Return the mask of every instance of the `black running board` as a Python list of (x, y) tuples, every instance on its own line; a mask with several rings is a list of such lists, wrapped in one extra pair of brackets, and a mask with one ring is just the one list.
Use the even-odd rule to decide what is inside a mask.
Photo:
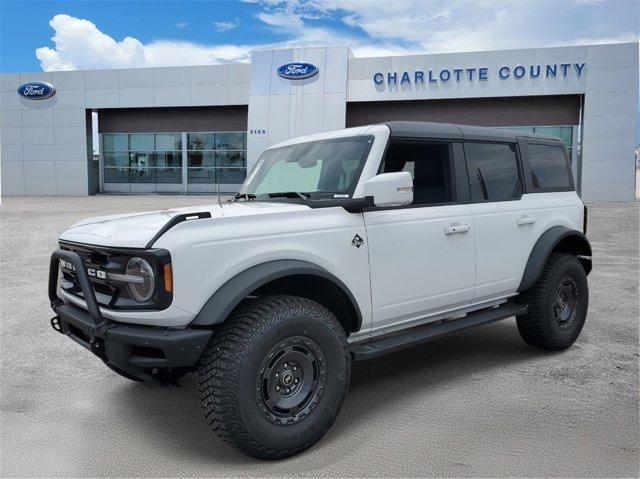
[(355, 360), (367, 360), (419, 344), (429, 340), (438, 338), (450, 333), (490, 323), (518, 315), (527, 313), (527, 306), (511, 302), (507, 302), (497, 307), (489, 308), (470, 313), (460, 319), (447, 319), (430, 323), (387, 335), (357, 342), (352, 345), (350, 349)]

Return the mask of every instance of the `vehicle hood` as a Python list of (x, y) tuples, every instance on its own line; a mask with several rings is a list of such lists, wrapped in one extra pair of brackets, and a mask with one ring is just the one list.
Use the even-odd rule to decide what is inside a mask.
[(248, 202), (241, 201), (237, 202), (185, 207), (159, 211), (119, 214), (87, 218), (76, 223), (60, 235), (60, 240), (77, 243), (102, 246), (138, 248), (144, 248), (165, 225), (176, 215), (206, 212), (211, 213), (211, 218), (196, 221), (215, 221), (227, 217), (248, 216), (247, 220), (253, 215), (275, 214), (310, 209), (305, 205), (283, 202)]

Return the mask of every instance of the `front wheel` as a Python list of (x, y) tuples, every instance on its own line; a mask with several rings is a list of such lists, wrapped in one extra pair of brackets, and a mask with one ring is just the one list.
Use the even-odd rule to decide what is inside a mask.
[(573, 344), (579, 335), (585, 322), (588, 306), (589, 293), (587, 280), (585, 271), (578, 259), (573, 255), (562, 253), (554, 253), (550, 257), (540, 278), (533, 288), (524, 294), (524, 298), (529, 308), (527, 314), (517, 317), (517, 325), (521, 336), (526, 343), (539, 348), (549, 350), (564, 350)]
[(306, 449), (319, 440), (333, 423), (341, 407), (350, 380), (350, 357), (347, 351), (345, 333), (336, 318), (324, 306), (307, 299), (293, 296), (279, 295), (263, 297), (249, 301), (232, 314), (217, 332), (204, 354), (199, 367), (201, 403), (207, 418), (220, 437), (252, 456), (264, 459), (276, 459), (294, 455)]

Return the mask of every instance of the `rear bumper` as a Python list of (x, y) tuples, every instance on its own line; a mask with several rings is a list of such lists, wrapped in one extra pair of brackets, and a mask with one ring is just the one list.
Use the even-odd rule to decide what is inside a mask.
[[(64, 334), (89, 350), (116, 369), (146, 382), (162, 383), (166, 372), (176, 369), (190, 369), (197, 363), (212, 334), (212, 330), (200, 329), (172, 329), (148, 326), (135, 326), (111, 321), (103, 317), (98, 307), (93, 289), (88, 279), (80, 258), (76, 253), (59, 250), (53, 253), (50, 264), (49, 293), (52, 308), (57, 316), (52, 319), (52, 325), (55, 330)], [(61, 300), (56, 292), (59, 264), (61, 258), (73, 263), (88, 306), (87, 310)]]

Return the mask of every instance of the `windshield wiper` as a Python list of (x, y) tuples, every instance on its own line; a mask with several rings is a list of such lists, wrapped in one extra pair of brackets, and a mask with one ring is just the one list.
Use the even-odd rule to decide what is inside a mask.
[(275, 192), (266, 194), (270, 198), (276, 198), (280, 197), (289, 198), (295, 198), (308, 199), (311, 197), (311, 193), (306, 193), (294, 191), (285, 191), (283, 192)]
[(255, 194), (251, 194), (247, 193), (243, 194), (238, 193), (234, 196), (233, 201), (234, 202), (239, 199), (243, 199), (246, 201), (256, 199), (257, 196)]

